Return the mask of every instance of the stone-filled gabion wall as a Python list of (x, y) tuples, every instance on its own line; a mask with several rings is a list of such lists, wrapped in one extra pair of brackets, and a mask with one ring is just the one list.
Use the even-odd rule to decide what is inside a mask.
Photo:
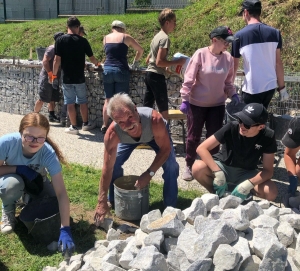
[[(13, 60), (1, 59), (0, 62), (0, 111), (5, 112), (24, 115), (33, 111), (35, 102), (39, 98), (38, 94), (39, 88), (39, 75), (41, 67), (41, 62), (37, 61), (16, 60), (14, 65)], [(102, 73), (85, 71), (88, 97), (89, 115), (89, 119), (96, 122), (99, 128), (102, 124), (102, 110), (104, 102), (104, 97)], [(145, 70), (131, 71), (130, 90), (130, 95), (137, 106), (142, 106), (146, 87), (144, 83)], [(170, 103), (170, 108), (172, 108), (171, 103), (177, 107), (181, 101), (179, 92), (182, 82), (181, 78), (176, 76), (171, 76), (167, 81)], [(56, 108), (57, 113), (59, 113), (63, 104), (63, 98), (61, 94), (61, 99)], [(41, 112), (47, 114), (47, 108), (45, 104)], [(78, 116), (80, 111), (78, 107)]]

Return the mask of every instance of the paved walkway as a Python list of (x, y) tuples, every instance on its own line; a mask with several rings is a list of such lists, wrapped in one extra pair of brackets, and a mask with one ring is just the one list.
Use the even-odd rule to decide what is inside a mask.
[[(101, 169), (103, 162), (103, 150), (104, 152), (103, 136), (99, 128), (97, 128), (91, 131), (80, 131), (79, 135), (66, 134), (64, 131), (65, 128), (57, 124), (51, 124), (50, 136), (59, 146), (69, 162), (78, 163)], [(154, 151), (146, 149), (136, 149), (128, 160), (124, 165), (124, 171), (125, 175), (133, 174), (134, 175), (139, 175), (147, 169), (153, 160), (155, 155)], [(23, 116), (0, 112), (1, 125), (0, 132), (0, 136), (4, 135), (4, 134), (18, 131), (19, 124)], [(279, 163), (275, 166), (273, 179), (277, 182), (280, 193), (278, 197), (275, 201), (279, 203), (283, 195), (287, 189), (287, 180), (288, 180), (283, 159), (279, 158)], [(177, 157), (176, 159), (180, 167), (180, 174), (178, 180), (178, 187), (184, 189), (198, 189), (204, 191), (206, 191), (198, 182), (194, 181), (190, 182), (186, 182), (181, 179), (181, 175), (185, 165), (183, 147), (179, 145), (176, 149)], [(160, 169), (155, 176), (154, 179), (158, 181), (162, 181), (162, 169)]]

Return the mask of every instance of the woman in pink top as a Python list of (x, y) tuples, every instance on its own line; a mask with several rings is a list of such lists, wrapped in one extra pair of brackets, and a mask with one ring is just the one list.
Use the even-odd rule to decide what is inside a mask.
[[(212, 135), (222, 127), (225, 111), (225, 101), (229, 96), (235, 104), (239, 104), (239, 100), (233, 81), (234, 72), (233, 59), (227, 51), (230, 44), (234, 39), (233, 34), (229, 27), (219, 26), (212, 31), (209, 36), (211, 40), (210, 46), (198, 49), (192, 57), (187, 67), (184, 77), (184, 82), (180, 91), (182, 100), (180, 110), (187, 115), (187, 124), (188, 130), (186, 148), (186, 166), (182, 176), (184, 180), (189, 181), (193, 180), (191, 172), (191, 168), (196, 158), (196, 149), (199, 145), (204, 124), (207, 131), (206, 138)], [(209, 151), (213, 154), (217, 153), (220, 148), (217, 147)]]

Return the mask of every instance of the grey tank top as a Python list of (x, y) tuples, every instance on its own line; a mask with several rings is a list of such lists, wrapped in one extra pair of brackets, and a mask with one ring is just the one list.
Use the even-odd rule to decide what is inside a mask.
[(137, 107), (138, 114), (140, 115), (140, 119), (142, 127), (142, 132), (141, 136), (138, 141), (128, 135), (128, 133), (124, 132), (120, 127), (119, 125), (115, 123), (115, 130), (119, 138), (121, 144), (122, 143), (128, 144), (145, 143), (150, 142), (154, 138), (152, 130), (152, 114), (153, 110), (152, 108), (144, 107)]

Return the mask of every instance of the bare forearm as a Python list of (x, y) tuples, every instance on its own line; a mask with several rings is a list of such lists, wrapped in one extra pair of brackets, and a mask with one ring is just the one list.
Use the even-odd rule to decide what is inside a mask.
[(197, 152), (201, 158), (202, 161), (213, 171), (217, 171), (221, 170), (219, 166), (217, 165), (212, 156), (208, 150), (203, 148), (204, 149), (199, 148), (197, 151)]
[(262, 171), (257, 174), (257, 175), (250, 179), (249, 179), (253, 185), (258, 185), (266, 181), (271, 179), (273, 175), (273, 171), (271, 170), (263, 169)]
[(60, 213), (61, 221), (61, 226), (69, 226), (70, 224), (70, 204), (69, 199), (67, 195), (67, 194), (63, 196), (58, 196), (58, 200)]
[(16, 166), (11, 166), (3, 165), (1, 166), (0, 167), (0, 176), (2, 176), (8, 174), (15, 174), (16, 172)]
[(53, 67), (53, 74), (56, 75), (57, 75), (59, 69), (60, 63), (60, 61), (54, 60)]
[(163, 149), (161, 148), (154, 159), (154, 160), (149, 168), (151, 168), (151, 170), (155, 172), (166, 162), (168, 158), (170, 153), (170, 149)]

